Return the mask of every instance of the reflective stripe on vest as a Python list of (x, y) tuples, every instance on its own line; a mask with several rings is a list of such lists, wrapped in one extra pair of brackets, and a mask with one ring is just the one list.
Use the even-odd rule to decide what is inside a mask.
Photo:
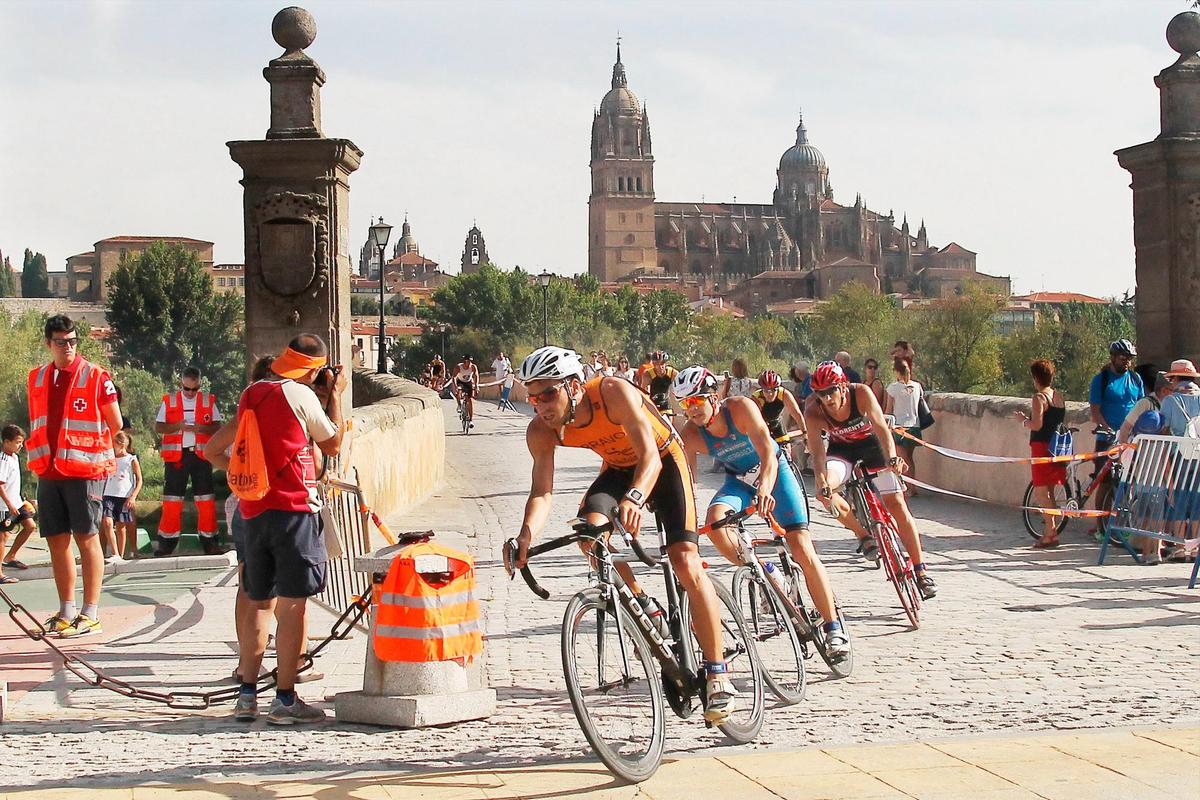
[[(182, 430), (164, 434), (159, 450), (164, 462), (172, 463), (182, 461), (183, 442), (184, 434)], [(214, 395), (207, 393), (197, 393), (195, 404), (193, 425), (206, 425), (212, 423), (212, 412), (215, 406)], [(182, 392), (177, 391), (173, 394), (163, 396), (163, 402), (166, 407), (164, 421), (169, 424), (181, 423), (185, 421), (185, 416)], [(203, 450), (212, 435), (193, 431), (195, 454), (203, 459)]]
[[(376, 655), (382, 660), (415, 662), (469, 659), (482, 652), (482, 638), (479, 605), (474, 595), (475, 579), (473, 564), (470, 555), (432, 543), (423, 543), (404, 548), (394, 559), (383, 584), (376, 586), (373, 637)], [(449, 569), (438, 577), (449, 575), (449, 581), (432, 583), (417, 568), (417, 558), (430, 555), (445, 557)]]
[(110, 431), (100, 415), (99, 403), (102, 389), (100, 379), (105, 373), (81, 358), (75, 377), (67, 391), (56, 442), (50, 443), (48, 428), (51, 363), (30, 371), (28, 383), (30, 418), (30, 432), (27, 439), (28, 467), (36, 474), (44, 475), (53, 461), (57, 473), (68, 478), (98, 479), (112, 473), (116, 466)]

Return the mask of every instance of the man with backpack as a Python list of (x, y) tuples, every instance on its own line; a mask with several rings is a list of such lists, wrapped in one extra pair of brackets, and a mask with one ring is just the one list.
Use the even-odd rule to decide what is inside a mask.
[[(328, 457), (338, 455), (343, 437), (341, 397), (348, 381), (345, 371), (327, 366), (327, 347), (316, 334), (300, 334), (272, 362), (269, 376), (248, 386), (238, 404), (238, 424), (227, 474), (246, 526), (243, 583), (247, 596), (257, 611), (253, 625), (269, 626), (271, 599), (275, 599), (278, 677), (276, 695), (268, 715), (268, 724), (289, 725), (321, 721), (326, 713), (303, 702), (294, 691), (304, 643), (306, 600), (324, 590), (327, 558), (323, 537), (313, 444)], [(234, 716), (240, 721), (253, 721), (257, 714), (255, 676), (259, 675), (265, 637), (249, 635), (242, 641), (239, 670), (243, 680)]]
[[(1174, 384), (1174, 392), (1162, 402), (1164, 432), (1170, 435), (1195, 439), (1200, 438), (1200, 387), (1197, 383), (1200, 377), (1193, 362), (1185, 358), (1173, 361), (1166, 375)], [(1174, 478), (1179, 484), (1173, 492), (1171, 521), (1175, 524), (1175, 536), (1192, 541), (1197, 535), (1200, 522), (1200, 499), (1195, 488), (1200, 481), (1197, 475), (1195, 461), (1185, 465), (1181, 464)], [(1178, 544), (1167, 556), (1167, 561), (1190, 562), (1196, 559), (1198, 551), (1194, 543), (1190, 549), (1184, 544)]]

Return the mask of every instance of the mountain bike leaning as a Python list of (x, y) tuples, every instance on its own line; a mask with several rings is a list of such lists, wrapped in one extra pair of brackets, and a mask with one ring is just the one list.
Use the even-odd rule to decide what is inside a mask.
[[(634, 783), (652, 777), (662, 760), (665, 735), (664, 697), (676, 715), (686, 720), (704, 706), (707, 678), (703, 667), (704, 657), (693, 628), (688, 598), (677, 582), (664, 544), (654, 559), (616, 521), (594, 526), (577, 518), (571, 521), (572, 533), (530, 547), (520, 573), (531, 590), (544, 600), (551, 594), (538, 583), (527, 563), (538, 555), (581, 542), (589, 544), (594, 571), (593, 585), (575, 594), (568, 603), (562, 624), (561, 643), (564, 674), (571, 704), (584, 735), (601, 761), (617, 776)], [(728, 666), (728, 676), (740, 697), (737, 709), (715, 726), (737, 743), (751, 742), (761, 730), (764, 706), (762, 668), (750, 634), (728, 591), (718, 581), (712, 581), (719, 602), (724, 658)], [(662, 568), (666, 589), (665, 615), (648, 613), (615, 568), (636, 560)], [(504, 544), (503, 557), (506, 570), (512, 577), (519, 549), (515, 539)], [(610, 532), (631, 549), (616, 551), (608, 541)], [(653, 612), (663, 608), (655, 600)]]
[[(1097, 472), (1090, 479), (1085, 489), (1080, 473), (1092, 462), (1078, 461), (1067, 462), (1065, 482), (1051, 487), (1052, 508), (1067, 511), (1077, 511), (1085, 508), (1089, 500), (1095, 495), (1097, 511), (1111, 511), (1117, 488), (1122, 480), (1123, 470), (1119, 452), (1100, 457), (1105, 461)], [(1022, 518), (1027, 532), (1035, 539), (1041, 539), (1046, 531), (1042, 513), (1032, 510), (1022, 510)], [(1036, 488), (1031, 480), (1024, 494), (1022, 505), (1027, 509), (1035, 508), (1041, 505), (1035, 496)], [(1063, 515), (1055, 522), (1055, 533), (1062, 533), (1070, 519), (1068, 515)], [(1102, 536), (1106, 530), (1107, 517), (1096, 517), (1097, 535)], [(1097, 426), (1091, 433), (1098, 438), (1106, 434), (1112, 435), (1112, 430)], [(1109, 540), (1118, 546), (1123, 542), (1115, 535)], [(1072, 427), (1065, 429), (1073, 434), (1079, 432), (1079, 428)]]

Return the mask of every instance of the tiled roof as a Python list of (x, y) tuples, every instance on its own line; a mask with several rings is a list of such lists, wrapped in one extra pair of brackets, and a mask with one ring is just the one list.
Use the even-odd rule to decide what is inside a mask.
[(1032, 303), (1058, 304), (1073, 303), (1107, 304), (1111, 301), (1079, 293), (1071, 292), (1052, 292), (1040, 291), (1012, 298), (1016, 300), (1026, 300)]
[(94, 257), (96, 254), (94, 250), (92, 251), (84, 252), (69, 256), (67, 260), (84, 257)]
[(189, 243), (208, 245), (212, 245), (213, 242), (186, 237), (164, 236), (117, 236), (100, 240), (97, 244), (113, 242), (112, 243), (124, 242), (135, 243), (150, 243), (158, 241), (168, 242)]
[(941, 253), (964, 254), (975, 255), (976, 253), (965, 248), (955, 242), (951, 242), (940, 250)]
[(414, 252), (407, 252), (387, 262), (390, 265), (396, 264), (405, 265), (420, 265), (437, 267), (437, 263)]

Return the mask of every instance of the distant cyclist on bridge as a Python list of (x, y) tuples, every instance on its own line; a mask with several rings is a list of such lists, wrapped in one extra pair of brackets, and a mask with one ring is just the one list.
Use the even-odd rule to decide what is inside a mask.
[[(537, 414), (527, 427), (526, 441), (534, 461), (532, 483), (517, 544), (516, 569), (525, 565), (530, 543), (545, 527), (551, 506), (555, 474), (554, 455), (557, 447), (589, 448), (603, 459), (602, 470), (585, 493), (581, 511), (591, 525), (603, 525), (615, 515), (623, 528), (635, 536), (640, 531), (645, 504), (651, 503), (665, 534), (668, 555), (676, 575), (691, 604), (695, 633), (703, 651), (707, 676), (704, 717), (712, 723), (721, 723), (733, 712), (736, 690), (728, 679), (723, 650), (718, 599), (700, 561), (692, 476), (678, 435), (645, 395), (622, 378), (599, 376), (584, 382), (584, 365), (576, 352), (559, 347), (547, 345), (534, 351), (520, 366), (517, 377), (526, 387)], [(627, 563), (616, 568), (644, 608), (653, 602), (643, 593)]]
[(936, 596), (936, 585), (926, 569), (919, 535), (904, 496), (901, 476), (907, 469), (907, 464), (897, 455), (892, 434), (874, 393), (866, 385), (851, 382), (837, 361), (825, 361), (818, 365), (812, 376), (813, 393), (806, 403), (804, 411), (810, 452), (818, 496), (822, 504), (859, 538), (862, 555), (868, 559), (879, 560), (876, 542), (858, 522), (849, 503), (838, 493), (838, 489), (851, 478), (854, 464), (860, 460), (868, 471), (877, 471), (874, 482), (883, 504), (896, 520), (898, 532), (914, 568), (917, 585), (924, 600)]
[(670, 408), (669, 395), (671, 386), (677, 372), (669, 363), (670, 357), (666, 352), (659, 350), (650, 354), (651, 368), (641, 373), (641, 387), (651, 398), (657, 409), (669, 415), (674, 413)]
[[(716, 378), (704, 366), (691, 366), (679, 373), (671, 388), (688, 421), (680, 430), (684, 449), (693, 470), (696, 454), (707, 453), (728, 473), (725, 481), (709, 503), (707, 523), (713, 523), (754, 503), (762, 514), (771, 513), (783, 530), (793, 557), (803, 572), (810, 595), (823, 620), (829, 643), (830, 657), (837, 662), (849, 657), (850, 643), (837, 618), (834, 598), (827, 575), (809, 536), (809, 519), (806, 499), (797, 474), (785, 459), (781, 465), (782, 453), (754, 401), (745, 397), (732, 397), (718, 401), (719, 386)], [(709, 539), (731, 563), (740, 564), (744, 561), (733, 532), (725, 527), (710, 531)]]

